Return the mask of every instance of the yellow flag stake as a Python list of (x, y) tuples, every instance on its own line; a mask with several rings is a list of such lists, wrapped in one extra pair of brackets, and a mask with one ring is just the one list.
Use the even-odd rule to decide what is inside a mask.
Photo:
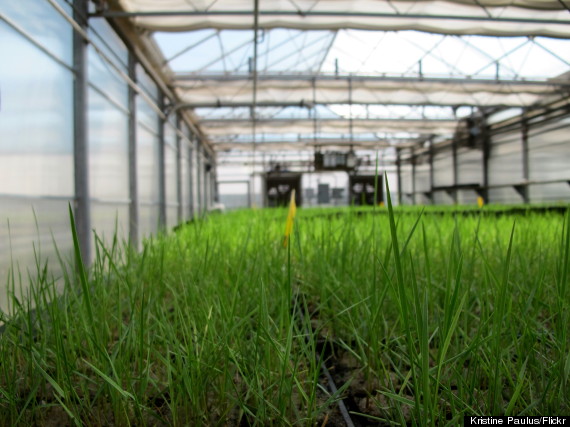
[(481, 196), (477, 197), (477, 204), (479, 208), (482, 208), (484, 205), (484, 201), (483, 197), (479, 197)]
[(289, 210), (286, 222), (285, 233), (284, 235), (283, 246), (287, 248), (287, 272), (286, 293), (287, 297), (286, 301), (293, 303), (292, 294), (291, 267), (291, 247), (289, 244), (290, 236), (292, 232), (294, 220), (296, 212), (295, 193), (294, 188), (291, 193), (291, 197), (289, 206)]
[(296, 214), (295, 192), (294, 188), (291, 193), (291, 197), (289, 206), (289, 210), (286, 222), (285, 232), (284, 234), (283, 247), (287, 247), (289, 242), (290, 236), (292, 232), (294, 219)]

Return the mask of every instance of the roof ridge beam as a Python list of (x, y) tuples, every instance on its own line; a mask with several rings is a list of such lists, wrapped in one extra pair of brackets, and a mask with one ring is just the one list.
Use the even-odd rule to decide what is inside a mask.
[[(570, 80), (566, 78), (530, 79), (491, 79), (447, 76), (443, 77), (409, 76), (379, 75), (346, 73), (342, 74), (308, 73), (259, 73), (257, 77), (259, 81), (293, 81), (297, 80), (304, 81), (321, 81), (348, 80), (365, 82), (370, 81), (411, 82), (419, 81), (428, 83), (475, 84), (503, 85), (507, 84), (526, 85), (537, 85), (570, 87)], [(179, 82), (206, 81), (226, 82), (237, 81), (246, 81), (251, 80), (251, 74), (247, 73), (240, 74), (236, 73), (220, 74), (183, 74), (177, 73), (174, 78), (174, 87), (185, 87)]]

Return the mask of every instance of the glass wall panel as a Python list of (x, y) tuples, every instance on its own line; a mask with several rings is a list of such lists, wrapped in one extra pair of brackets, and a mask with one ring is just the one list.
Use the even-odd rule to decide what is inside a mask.
[(433, 202), (436, 204), (453, 204), (454, 202), (452, 195), (445, 191), (437, 191), (433, 193)]
[(537, 181), (565, 179), (566, 180), (570, 179), (570, 117), (559, 122), (530, 129), (528, 136), (529, 158), (529, 170), (530, 180)]
[(138, 125), (137, 130), (137, 137), (138, 141), (137, 148), (137, 175), (139, 195), (140, 202), (159, 202), (159, 180), (158, 140), (158, 136), (149, 131), (146, 127)]
[(171, 230), (179, 224), (178, 219), (177, 221), (178, 215), (178, 207), (176, 206), (167, 206), (166, 212), (167, 218), (167, 230)]
[(89, 25), (88, 33), (91, 38), (110, 60), (117, 66), (125, 72), (128, 70), (128, 50), (127, 48), (121, 39), (104, 19), (93, 18), (89, 21)]
[(68, 210), (69, 203), (73, 204), (74, 187), (73, 168), (73, 75), (70, 70), (72, 55), (71, 28), (47, 2), (25, 1), (2, 3), (2, 13), (15, 27), (19, 28), (47, 51), (41, 49), (5, 21), (0, 19), (0, 83), (2, 96), (0, 114), (0, 308), (6, 309), (5, 287), (7, 276), (12, 260), (21, 273), (23, 290), (27, 289), (28, 275), (35, 276), (35, 250), (42, 262), (48, 261), (52, 273), (58, 274), (58, 262), (53, 242), (57, 245), (63, 257), (67, 259), (71, 252), (71, 243)]
[(197, 143), (195, 150), (194, 166), (195, 180), (194, 179), (195, 187), (195, 192), (194, 190), (195, 198), (195, 202), (194, 206), (196, 215), (200, 215), (202, 211), (202, 197), (203, 191), (202, 186), (203, 184), (202, 171), (203, 170), (202, 163), (201, 147)]
[(429, 172), (430, 168), (429, 164), (424, 163), (416, 165), (416, 192), (426, 192), (430, 191), (430, 179)]
[(114, 102), (119, 106), (128, 110), (128, 86), (122, 77), (116, 71), (112, 69), (110, 65), (96, 53), (95, 49), (90, 45), (88, 48), (88, 76), (90, 84), (95, 86)]
[(177, 154), (175, 136), (175, 132), (171, 127), (167, 125), (165, 131), (165, 167), (166, 189), (166, 198), (167, 204), (171, 204), (178, 205), (177, 190)]
[(482, 184), (483, 182), (482, 152), (483, 151), (463, 148), (459, 148), (457, 153), (458, 173), (458, 184)]
[(73, 195), (73, 118), (72, 101), (73, 74), (56, 62), (6, 25), (0, 20), (0, 58), (11, 58), (0, 66), (0, 81), (4, 83), (2, 87), (2, 109), (0, 113), (0, 168), (2, 175), (0, 182), (0, 194), (68, 196)]
[(181, 182), (181, 193), (182, 199), (180, 202), (183, 208), (182, 211), (183, 221), (190, 218), (190, 188), (189, 163), (187, 142), (184, 138), (181, 142), (181, 172), (180, 176)]
[[(2, 14), (20, 28), (29, 36), (46, 48), (49, 52), (68, 65), (72, 66), (72, 29), (68, 22), (46, 1), (28, 0), (20, 0), (16, 1), (2, 1)], [(12, 50), (18, 54), (4, 58), (11, 58), (18, 61), (28, 61), (33, 64), (25, 53), (17, 50)], [(4, 48), (10, 48), (15, 49), (3, 35), (0, 39)], [(60, 0), (58, 3), (71, 14), (71, 7)], [(9, 65), (9, 61), (3, 61), (3, 67)], [(35, 70), (42, 70), (40, 66), (35, 65)], [(2, 20), (1, 25), (6, 25)], [(26, 44), (31, 43), (26, 40)]]
[(515, 183), (519, 183), (522, 179), (522, 143), (519, 131), (505, 134), (495, 135), (492, 138), (491, 155), (489, 161), (489, 181), (490, 185), (494, 185)]
[[(9, 270), (16, 273), (16, 277), (21, 277), (24, 292), (27, 287), (29, 274), (33, 278), (36, 274), (36, 265), (35, 252), (42, 263), (48, 262), (51, 274), (58, 275), (61, 271), (55, 248), (54, 242), (65, 262), (70, 262), (72, 258), (72, 246), (71, 231), (69, 223), (68, 206), (73, 203), (73, 199), (36, 199), (9, 197), (0, 197), (0, 309), (7, 310), (6, 289), (6, 281)], [(20, 283), (17, 279), (15, 286), (19, 287)]]
[(190, 157), (190, 180), (191, 202), (191, 212), (192, 216), (197, 215), (199, 211), (198, 208), (198, 184), (197, 186), (198, 175), (197, 150), (194, 146), (189, 149)]
[(402, 204), (406, 205), (407, 204), (413, 204), (413, 195), (411, 194), (413, 190), (412, 173), (412, 166), (409, 164), (403, 164), (401, 167), (401, 189), (402, 193), (401, 198)]
[(178, 223), (178, 215), (177, 210), (178, 204), (177, 181), (177, 154), (176, 149), (169, 144), (165, 144), (165, 164), (166, 186), (166, 203), (168, 208), (167, 211), (167, 226), (172, 227)]
[(104, 203), (93, 201), (91, 203), (91, 218), (95, 231), (101, 240), (107, 243), (112, 243), (115, 233), (121, 243), (128, 240), (129, 208), (128, 204), (108, 203)]
[(140, 96), (137, 96), (136, 98), (137, 118), (138, 122), (144, 124), (147, 128), (152, 129), (153, 132), (158, 133), (158, 119), (157, 114), (153, 108)]
[(453, 185), (453, 161), (451, 147), (443, 152), (436, 153), (434, 156), (434, 186), (449, 186)]
[(489, 194), (489, 201), (492, 203), (502, 203), (507, 204), (518, 203), (522, 203), (523, 200), (513, 187), (505, 187), (503, 188), (495, 188), (489, 189), (488, 196)]
[(136, 67), (137, 82), (154, 101), (157, 102), (159, 98), (159, 91), (156, 85), (150, 76), (146, 72), (143, 67), (139, 64), (137, 64)]
[[(224, 183), (220, 183), (218, 187), (219, 191), (219, 201), (223, 204), (226, 209), (246, 208), (249, 207), (249, 199), (248, 194), (249, 184), (246, 182), (233, 183), (228, 182)], [(308, 205), (310, 201), (306, 197), (304, 193), (303, 205)]]
[(89, 81), (88, 98), (89, 177), (91, 199), (91, 214), (92, 228), (102, 237), (111, 238), (116, 227), (119, 239), (126, 239), (128, 235), (129, 171), (128, 144), (128, 86), (126, 82), (107, 60), (111, 61), (125, 72), (128, 59), (128, 53), (125, 46), (106, 21), (99, 19), (95, 19), (89, 22), (94, 26), (89, 28), (89, 33), (97, 47), (106, 53), (107, 58), (102, 58), (91, 44), (88, 48), (88, 77)]
[(529, 197), (532, 202), (563, 202), (567, 203), (570, 199), (570, 185), (564, 181), (560, 183), (553, 183), (538, 185), (530, 185), (528, 189), (529, 193)]
[(120, 110), (94, 90), (90, 89), (88, 95), (89, 142), (90, 190), (92, 198), (111, 200), (120, 200), (127, 201), (129, 197), (128, 162), (128, 116), (125, 112)]
[(478, 195), (474, 190), (459, 190), (458, 193), (458, 203), (461, 204), (476, 204)]
[(141, 240), (145, 238), (149, 237), (153, 234), (158, 230), (159, 210), (159, 204), (157, 203), (152, 204), (148, 203), (139, 203), (139, 233)]

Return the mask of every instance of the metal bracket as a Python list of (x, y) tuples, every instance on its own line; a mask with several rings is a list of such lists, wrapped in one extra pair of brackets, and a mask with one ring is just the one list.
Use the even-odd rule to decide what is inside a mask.
[(513, 185), (513, 189), (520, 195), (523, 200), (526, 200), (526, 190), (527, 186), (525, 185), (520, 184), (518, 185)]

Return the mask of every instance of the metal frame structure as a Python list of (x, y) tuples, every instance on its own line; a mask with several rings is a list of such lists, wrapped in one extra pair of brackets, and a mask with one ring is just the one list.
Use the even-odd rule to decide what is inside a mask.
[[(570, 39), (570, 11), (564, 1), (443, 0), (456, 11), (441, 13), (437, 2), (397, 0), (384, 4), (363, 0), (336, 2), (328, 0), (285, 2), (240, 1), (233, 5), (227, 0), (208, 3), (209, 8), (182, 0), (169, 1), (169, 10), (161, 10), (160, 2), (133, 0), (67, 0), (74, 12), (70, 16), (57, 0), (36, 0), (48, 3), (69, 25), (73, 33), (73, 61), (69, 64), (11, 18), (0, 14), (4, 23), (73, 74), (74, 210), (83, 259), (91, 259), (92, 203), (112, 203), (94, 198), (89, 187), (89, 145), (87, 92), (93, 90), (126, 114), (128, 142), (128, 200), (121, 200), (128, 209), (128, 239), (137, 247), (142, 233), (138, 142), (141, 116), (137, 110), (137, 99), (144, 100), (156, 117), (157, 141), (158, 196), (156, 202), (159, 229), (164, 229), (174, 217), (168, 205), (167, 188), (175, 189), (176, 223), (201, 214), (217, 196), (218, 175), (224, 166), (238, 164), (249, 169), (248, 176), (260, 176), (278, 151), (294, 171), (311, 171), (310, 154), (316, 149), (353, 149), (361, 154), (383, 149), (397, 174), (400, 202), (437, 202), (444, 195), (453, 203), (461, 202), (464, 193), (477, 194), (491, 201), (496, 189), (510, 188), (525, 202), (532, 201), (531, 186), (570, 182), (570, 177), (562, 174), (538, 180), (533, 174), (532, 153), (536, 129), (554, 122), (564, 125), (569, 119), (570, 73), (543, 76), (523, 75), (513, 57), (526, 55), (530, 48), (570, 70), (570, 55), (554, 48), (541, 37)], [(417, 51), (417, 57), (403, 61), (398, 71), (375, 70), (370, 58), (383, 55), (376, 49), (398, 29), (431, 32), (430, 41), (423, 44), (409, 36), (405, 41)], [(521, 146), (520, 175), (508, 182), (498, 182), (492, 177), (496, 161), (496, 138), (506, 132), (514, 133)], [(122, 106), (89, 81), (86, 63), (88, 46), (127, 88), (127, 103)], [(110, 52), (90, 36), (94, 20), (104, 20), (120, 37), (128, 48), (128, 68), (118, 67)], [(467, 72), (439, 49), (453, 42), (466, 53), (480, 55), (480, 62)], [(486, 51), (471, 35), (520, 36), (500, 52)], [(165, 142), (167, 131), (174, 131), (176, 184), (168, 187), (167, 157), (172, 154)], [(462, 160), (465, 151), (477, 154), (480, 179), (466, 180)], [(157, 88), (158, 97), (151, 96), (137, 79), (137, 68), (142, 68)], [(449, 179), (443, 184), (437, 175), (440, 154), (446, 153)], [(356, 58), (356, 53), (347, 52), (347, 40), (369, 48), (366, 58)], [(493, 116), (510, 108), (520, 108), (522, 112), (509, 119), (491, 122)], [(167, 51), (166, 37), (178, 32), (181, 37)], [(182, 185), (182, 164), (194, 180)], [(430, 71), (430, 61), (446, 70), (438, 75)], [(209, 57), (201, 59), (197, 52), (211, 50)], [(181, 200), (190, 200), (187, 215)], [(352, 10), (337, 9), (346, 4), (355, 5)], [(374, 10), (362, 7), (374, 3)]]
[[(530, 78), (520, 75), (514, 66), (503, 60), (531, 45), (569, 66), (570, 62), (532, 36), (551, 35), (566, 37), (560, 31), (568, 20), (566, 12), (560, 3), (516, 3), (506, 8), (493, 0), (462, 4), (463, 12), (443, 14), (428, 8), (425, 13), (415, 13), (416, 3), (394, 1), (390, 11), (368, 9), (364, 12), (339, 11), (332, 2), (322, 1), (274, 6), (272, 2), (261, 5), (256, 1), (231, 5), (225, 1), (216, 2), (205, 9), (195, 4), (191, 9), (181, 3), (171, 2), (169, 10), (135, 1), (108, 0), (92, 16), (114, 20), (123, 19), (147, 31), (191, 31), (197, 34), (168, 54), (156, 49), (152, 54), (161, 58), (160, 65), (170, 76), (170, 84), (182, 99), (171, 111), (190, 110), (218, 153), (220, 164), (226, 164), (232, 152), (243, 151), (249, 165), (258, 164), (257, 156), (276, 150), (312, 150), (316, 147), (353, 147), (360, 150), (416, 147), (419, 153), (426, 141), (433, 141), (434, 147), (454, 140), (454, 126), (463, 116), (455, 116), (455, 112), (463, 106), (478, 106), (472, 113), (510, 107), (528, 108), (539, 100), (569, 92), (570, 82), (567, 78)], [(346, 35), (348, 29), (420, 29), (428, 30), (443, 35), (433, 46), (416, 46), (422, 53), (415, 64), (399, 75), (341, 71), (337, 59), (333, 73), (322, 69), (326, 59), (337, 50), (336, 43), (339, 34)], [(487, 59), (480, 69), (467, 75), (435, 50), (438, 45), (452, 39)], [(414, 106), (429, 110), (437, 106), (454, 112), (449, 121), (428, 115), (417, 118), (402, 116), (359, 116), (355, 111), (363, 106), (372, 109), (387, 104), (396, 107)], [(459, 36), (467, 34), (522, 35), (527, 37), (498, 56), (479, 48), (472, 40)], [(214, 41), (219, 44), (219, 52), (193, 70), (179, 69), (175, 62)], [(440, 76), (425, 74), (425, 63), (432, 58), (448, 66), (449, 74)], [(226, 34), (230, 29), (246, 29), (252, 31), (253, 38), (224, 46), (233, 37)], [(288, 44), (295, 44), (299, 55), (294, 61), (273, 53)], [(278, 27), (292, 30), (287, 37), (269, 41)], [(407, 99), (399, 92), (381, 94), (393, 87), (408, 89)], [(441, 20), (455, 28), (431, 28), (430, 24)], [(317, 58), (311, 67), (303, 54), (310, 51)], [(457, 184), (458, 164), (454, 157), (453, 164), (454, 183)], [(480, 73), (490, 68), (494, 69), (494, 79)], [(277, 88), (286, 88), (275, 100), (271, 94)], [(531, 14), (520, 14), (521, 6), (535, 11)], [(289, 64), (284, 68), (275, 68), (280, 61)], [(398, 19), (403, 21), (393, 28), (391, 22)], [(341, 17), (346, 19), (341, 27), (336, 19)], [(520, 23), (518, 30), (506, 26)], [(452, 144), (452, 156), (456, 156), (456, 145)], [(491, 29), (485, 23), (501, 24)], [(409, 134), (407, 138), (396, 133), (405, 131)], [(242, 60), (234, 61), (238, 53)], [(366, 97), (375, 92), (376, 97)]]
[[(481, 147), (481, 159), (482, 181), (460, 184), (457, 179), (458, 175), (457, 152), (459, 144), (467, 144), (467, 140), (456, 139), (436, 149), (431, 142), (428, 147), (420, 150), (412, 147), (408, 156), (402, 156), (399, 149), (396, 160), (400, 202), (403, 195), (410, 197), (415, 205), (417, 195), (422, 194), (432, 203), (434, 203), (434, 194), (441, 192), (447, 193), (453, 199), (454, 203), (458, 203), (457, 192), (462, 191), (471, 191), (484, 199), (486, 203), (493, 201), (489, 194), (491, 190), (502, 189), (513, 189), (520, 197), (520, 203), (530, 203), (529, 187), (554, 184), (570, 184), (570, 175), (565, 175), (558, 179), (530, 180), (529, 163), (529, 132), (532, 127), (538, 127), (563, 118), (570, 119), (570, 98), (556, 103), (524, 112), (521, 116), (493, 125), (483, 122), (481, 127), (483, 131), (469, 142)], [(513, 178), (511, 182), (503, 184), (491, 184), (489, 162), (492, 136), (506, 132), (516, 132), (520, 133), (521, 155), (521, 166), (522, 175), (520, 179)], [(437, 149), (446, 151), (451, 149), (453, 184), (448, 186), (435, 186), (434, 181), (434, 156)], [(427, 154), (429, 161), (429, 189), (425, 191), (416, 191), (415, 187), (417, 179), (415, 169), (419, 156)], [(401, 192), (402, 171), (400, 166), (407, 162), (412, 165), (412, 172), (411, 176), (412, 186), (412, 192)]]
[[(59, 56), (35, 37), (27, 33), (23, 27), (0, 11), (0, 20), (31, 44), (37, 47), (48, 57), (73, 73), (73, 123), (68, 124), (73, 131), (73, 209), (82, 260), (88, 265), (92, 259), (93, 237), (93, 204), (106, 205), (125, 204), (128, 211), (128, 219), (124, 225), (129, 240), (133, 247), (139, 247), (141, 237), (139, 193), (141, 189), (137, 169), (138, 160), (137, 109), (136, 98), (142, 98), (156, 115), (158, 122), (158, 201), (157, 205), (158, 217), (157, 231), (165, 230), (167, 221), (165, 142), (165, 126), (169, 126), (167, 106), (179, 103), (179, 99), (168, 87), (165, 77), (156, 71), (138, 40), (131, 37), (135, 30), (126, 23), (113, 23), (114, 29), (128, 48), (128, 67), (124, 70), (120, 68), (101, 44), (92, 38), (88, 10), (89, 0), (74, 0), (71, 4), (72, 16), (55, 0), (37, 0), (48, 3), (61, 18), (67, 22), (72, 33), (72, 66), (61, 60)], [(127, 130), (128, 164), (128, 200), (111, 200), (94, 198), (90, 190), (90, 157), (88, 119), (88, 90), (92, 90), (126, 114), (125, 126)], [(181, 189), (181, 152), (185, 149), (192, 150), (193, 146), (204, 152), (203, 161), (215, 162), (215, 153), (207, 140), (196, 125), (190, 111), (176, 111), (177, 162), (175, 166), (177, 192), (175, 196), (178, 205), (177, 216), (173, 221), (178, 222), (191, 218), (197, 205), (193, 198), (193, 178), (192, 164), (203, 159), (189, 157), (188, 174), (190, 194), (183, 195)], [(128, 90), (126, 107), (122, 107), (91, 83), (88, 79), (88, 54), (97, 55), (108, 69), (115, 73)], [(156, 103), (137, 81), (136, 64), (140, 64), (156, 85), (160, 95)], [(0, 195), (1, 198), (8, 200), (45, 200), (68, 201), (66, 196), (35, 196), (11, 194)], [(199, 209), (205, 210), (212, 202), (204, 193)], [(183, 199), (191, 206), (188, 217), (183, 216)], [(190, 134), (184, 136), (182, 127), (189, 129)], [(61, 215), (62, 222), (66, 223), (67, 215)], [(214, 195), (214, 191), (209, 191), (210, 197)], [(87, 46), (93, 48), (88, 52)]]

